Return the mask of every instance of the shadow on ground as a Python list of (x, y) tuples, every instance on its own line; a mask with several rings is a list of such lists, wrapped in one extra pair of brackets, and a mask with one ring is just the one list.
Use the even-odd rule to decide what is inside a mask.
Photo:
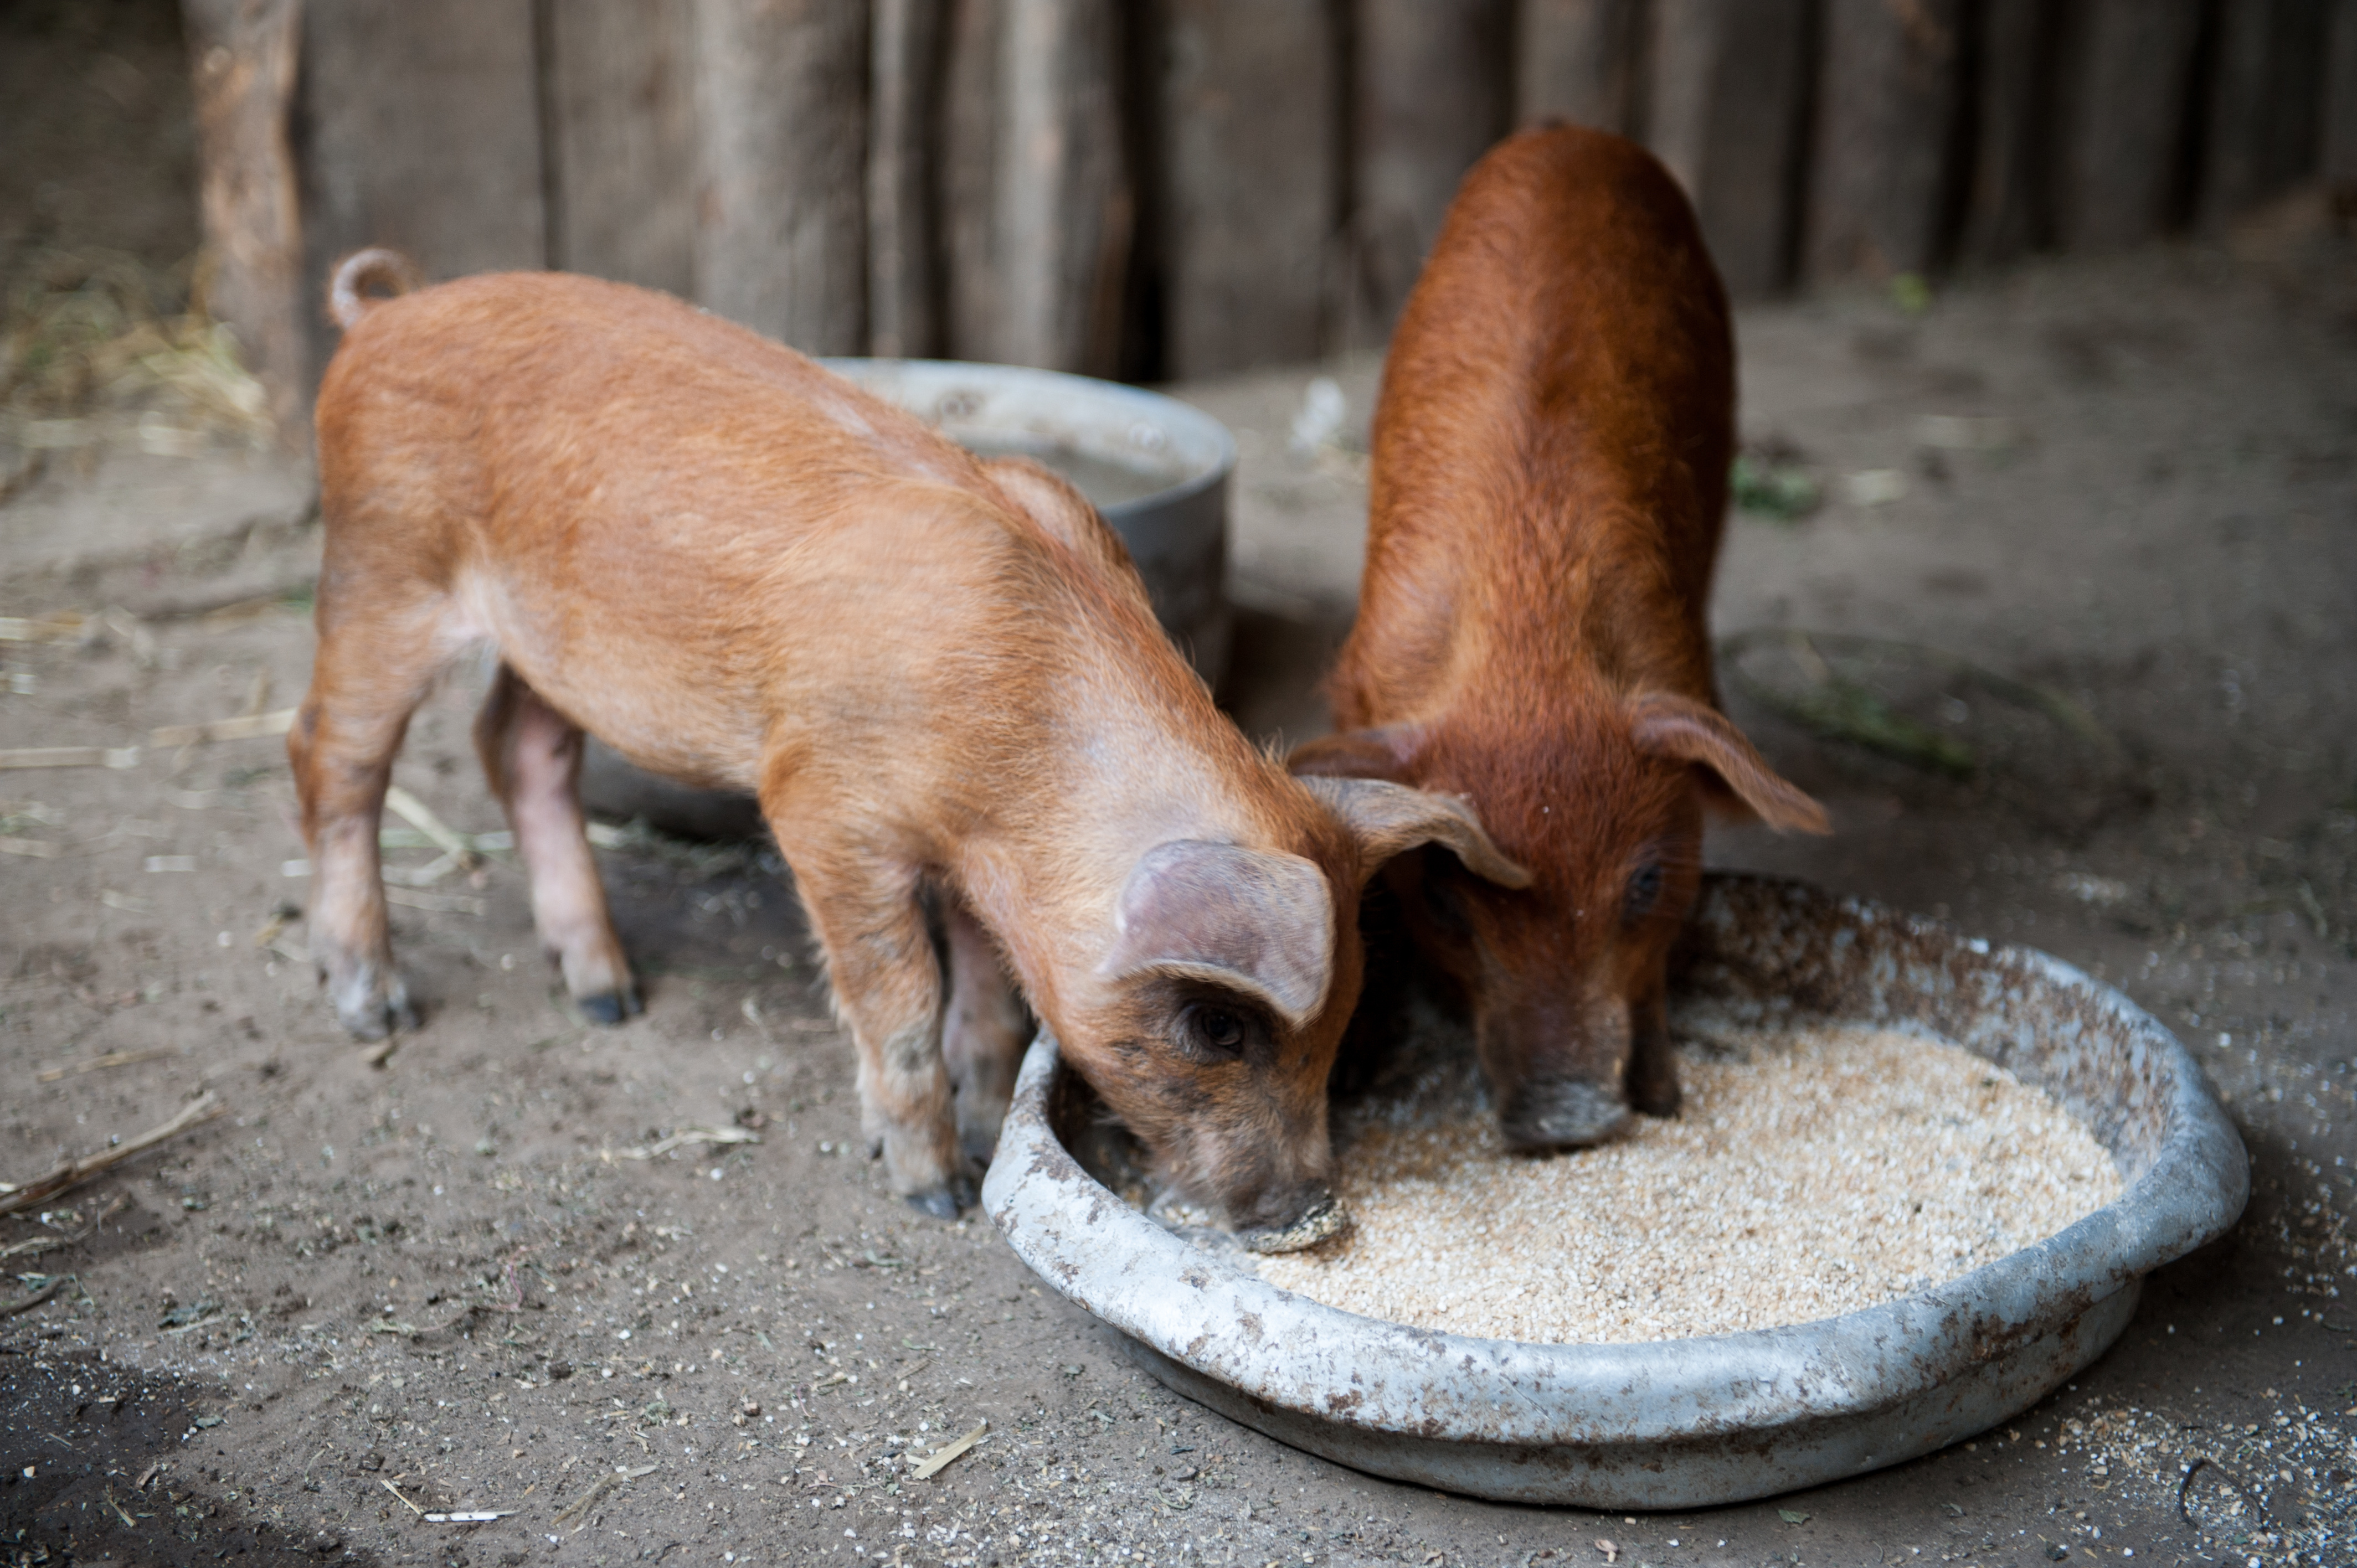
[[(267, 1499), (241, 1488), (221, 1412), (236, 1402), (230, 1392), (109, 1363), (102, 1352), (57, 1350), (58, 1329), (24, 1334), (0, 1347), (0, 1404), (8, 1413), (0, 1434), (0, 1551), (10, 1568), (99, 1563), (171, 1563), (217, 1558), (259, 1568), (291, 1568), (330, 1561), (361, 1567), (382, 1561), (373, 1552), (348, 1548), (336, 1531), (285, 1522)], [(436, 1561), (465, 1564), (464, 1548), (456, 1538)], [(320, 1487), (306, 1477), (302, 1489), (315, 1494)]]

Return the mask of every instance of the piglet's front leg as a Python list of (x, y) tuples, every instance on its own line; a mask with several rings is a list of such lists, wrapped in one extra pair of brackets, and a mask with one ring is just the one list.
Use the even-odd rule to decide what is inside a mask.
[(912, 871), (877, 865), (860, 854), (815, 852), (797, 843), (774, 814), (772, 822), (827, 960), (837, 1007), (855, 1036), (863, 1129), (872, 1149), (880, 1149), (893, 1188), (915, 1208), (938, 1218), (952, 1219), (975, 1200), (976, 1184), (960, 1150), (952, 1086), (942, 1049), (943, 983), (917, 877)]

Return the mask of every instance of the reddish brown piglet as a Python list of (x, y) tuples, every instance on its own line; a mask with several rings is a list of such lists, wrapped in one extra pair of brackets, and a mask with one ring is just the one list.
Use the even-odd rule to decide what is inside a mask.
[(1410, 936), (1463, 992), (1508, 1142), (1528, 1149), (1583, 1144), (1609, 1134), (1635, 1109), (1668, 1115), (1679, 1098), (1663, 1015), (1666, 952), (1696, 893), (1705, 806), (1751, 813), (1779, 829), (1826, 832), (1822, 809), (1772, 770), (1716, 706), (1706, 614), (1725, 506), (1733, 431), (1733, 349), (1725, 296), (1687, 202), (1659, 162), (1622, 138), (1558, 124), (1519, 134), (1490, 152), (1464, 180), (1390, 347), (1374, 426), (1369, 544), (1359, 615), (1329, 686), (1341, 730), (1295, 753), (1297, 773), (1382, 779), (1466, 797), (1503, 853), (1533, 872), (1524, 888), (1480, 884), (1431, 855), (1405, 859), (1390, 875)]
[(1121, 544), (1075, 490), (1034, 464), (983, 461), (792, 351), (658, 294), (558, 274), (485, 275), (373, 301), (368, 285), (401, 286), (397, 257), (365, 252), (339, 268), (331, 305), (347, 329), (317, 403), (325, 539), (314, 678), (289, 742), (314, 869), (311, 946), (342, 1023), (364, 1037), (417, 1021), (390, 950), (377, 846), (382, 801), (408, 717), (439, 673), (482, 648), (500, 665), (476, 733), (485, 768), (513, 824), (541, 938), (586, 1014), (614, 1023), (639, 1006), (587, 842), (576, 787), (585, 730), (658, 773), (756, 794), (793, 875), (856, 1048), (863, 1120), (897, 1190), (931, 1213), (953, 1214), (995, 1140), (1027, 1022), (1008, 973), (1073, 1064), (1179, 1185), (1267, 1246), (1299, 1245), (1332, 1229), (1325, 1082), (1361, 978), (1356, 913), (1362, 882), (1394, 854), (1439, 842), (1494, 876), (1515, 878), (1462, 804), (1387, 783), (1297, 779), (1243, 739), (1161, 632)]

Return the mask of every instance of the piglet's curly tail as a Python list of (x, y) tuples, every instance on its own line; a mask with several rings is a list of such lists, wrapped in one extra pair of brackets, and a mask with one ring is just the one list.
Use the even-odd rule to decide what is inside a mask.
[(415, 289), (422, 280), (410, 260), (389, 249), (371, 248), (357, 252), (341, 261), (332, 273), (328, 299), (329, 313), (342, 328), (350, 330), (376, 305)]

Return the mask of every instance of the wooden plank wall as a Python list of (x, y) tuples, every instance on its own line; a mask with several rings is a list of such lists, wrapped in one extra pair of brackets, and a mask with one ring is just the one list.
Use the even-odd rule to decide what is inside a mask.
[(696, 288), (694, 59), (690, 0), (566, 0), (535, 7), (541, 56), (542, 127), (551, 213), (547, 263), (688, 296)]
[(696, 126), (694, 296), (713, 310), (813, 354), (854, 354), (866, 348), (867, 116), (871, 65), (866, 9), (837, 0), (694, 0), (691, 6)]
[(2136, 244), (2170, 232), (2214, 231), (2319, 177), (2357, 207), (2357, 0), (184, 0), (198, 81), (209, 230), (222, 267), (216, 295), (286, 407), (296, 407), (332, 342), (317, 301), (331, 260), (365, 242), (404, 249), (432, 275), (556, 264), (676, 292), (815, 352), (945, 354), (1145, 378), (1198, 376), (1382, 341), (1463, 170), (1512, 125), (1561, 116), (1644, 140), (1684, 182), (1737, 295)]
[(1512, 125), (1511, 80), (1512, 5), (1506, 0), (1358, 0), (1351, 39), (1348, 242), (1343, 331), (1352, 347), (1383, 341), (1416, 276), (1461, 175)]
[(1174, 378), (1210, 373), (1248, 363), (1314, 359), (1333, 341), (1329, 298), (1344, 214), (1344, 90), (1339, 8), (1324, 0), (1168, 0), (1149, 43), (1150, 127), (1162, 133), (1157, 156), (1149, 155), (1148, 204), (1159, 220), (1149, 231), (1161, 257), (1161, 373)]
[(2335, 207), (2342, 217), (2357, 217), (2357, 0), (2333, 0), (2331, 19), (2328, 26), (2327, 57), (2320, 110), (2322, 151), (2320, 156), (2321, 172)]
[(2050, 168), (2054, 130), (2060, 7), (2046, 0), (1983, 0), (1975, 27), (1965, 34), (1967, 66), (1964, 111), (1972, 123), (1958, 143), (1968, 146), (1955, 257), (1966, 265), (1999, 264), (2050, 244), (2053, 235)]
[(1827, 0), (1806, 223), (1806, 272), (1815, 279), (1929, 273), (1941, 259), (1958, 160), (1957, 127), (1965, 80), (1960, 68), (1965, 0), (1919, 0), (1899, 6), (1883, 0)]
[(2064, 8), (2058, 68), (2062, 79), (2053, 168), (2055, 239), (2064, 249), (2115, 249), (2146, 241), (2179, 224), (2188, 209), (2187, 186), (2200, 101), (2195, 71), (2205, 7), (2201, 0), (2077, 0)]
[(362, 245), (385, 244), (404, 252), (434, 276), (546, 264), (548, 237), (543, 183), (537, 59), (532, 0), (339, 0), (302, 7), (291, 134), (299, 176), (304, 319), (313, 326), (311, 361), (314, 379), (334, 344), (323, 318), (324, 279), (337, 258)]
[(1809, 122), (1817, 18), (1813, 0), (1651, 0), (1646, 35), (1645, 100), (1636, 132), (1683, 182), (1693, 198), (1708, 243), (1731, 292), (1753, 297), (1781, 290), (1792, 281), (1805, 187), (1801, 178)]
[(942, 310), (937, 255), (939, 183), (936, 165), (946, 31), (943, 7), (931, 0), (876, 0), (872, 21), (867, 179), (868, 349), (880, 357), (935, 357), (941, 352)]

